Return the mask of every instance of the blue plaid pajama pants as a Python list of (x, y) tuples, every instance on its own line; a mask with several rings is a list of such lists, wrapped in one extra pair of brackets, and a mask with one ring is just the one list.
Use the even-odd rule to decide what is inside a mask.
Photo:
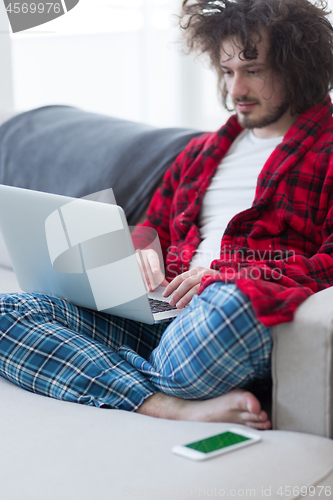
[(270, 374), (270, 364), (272, 344), (271, 331), (257, 320), (249, 300), (233, 285), (214, 283), (205, 289), (201, 295), (195, 295), (187, 307), (175, 320), (155, 325), (148, 325), (78, 307), (55, 297), (38, 294), (12, 294), (0, 295), (0, 375), (28, 390), (43, 395), (63, 400), (100, 407), (136, 410), (146, 398), (159, 391), (167, 394), (186, 399), (210, 399), (238, 387), (245, 387), (255, 379), (266, 379)]

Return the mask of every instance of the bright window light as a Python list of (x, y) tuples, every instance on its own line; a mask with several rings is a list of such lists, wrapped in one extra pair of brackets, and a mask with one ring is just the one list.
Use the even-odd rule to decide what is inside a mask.
[[(22, 37), (30, 37), (34, 35), (38, 36), (42, 35), (47, 36), (70, 35), (127, 32), (133, 32), (142, 30), (148, 21), (153, 29), (166, 29), (170, 28), (170, 0), (126, 0), (126, 5), (124, 5), (124, 0), (80, 0), (80, 2), (69, 12), (45, 24), (10, 36), (17, 38)], [(149, 15), (147, 19), (147, 12)], [(61, 3), (65, 6), (64, 2)]]

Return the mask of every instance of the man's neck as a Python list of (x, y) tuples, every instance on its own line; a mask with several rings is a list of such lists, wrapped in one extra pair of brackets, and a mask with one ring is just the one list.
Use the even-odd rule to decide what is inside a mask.
[(251, 130), (256, 137), (265, 139), (277, 137), (281, 137), (285, 135), (293, 123), (295, 122), (299, 115), (297, 114), (292, 115), (289, 108), (284, 115), (276, 122), (266, 127), (260, 128), (255, 128)]

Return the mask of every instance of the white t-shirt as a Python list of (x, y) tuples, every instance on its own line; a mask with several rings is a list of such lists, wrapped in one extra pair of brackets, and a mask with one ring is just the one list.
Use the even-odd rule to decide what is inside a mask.
[(204, 196), (202, 205), (199, 215), (199, 225), (202, 241), (199, 245), (190, 263), (190, 269), (199, 266), (209, 268), (212, 261), (220, 257), (221, 238), (230, 220), (238, 213), (251, 207), (254, 199), (258, 176), (267, 160), (277, 145), (282, 142), (283, 137), (264, 139), (256, 137), (251, 130), (244, 129), (235, 140), (220, 164)]

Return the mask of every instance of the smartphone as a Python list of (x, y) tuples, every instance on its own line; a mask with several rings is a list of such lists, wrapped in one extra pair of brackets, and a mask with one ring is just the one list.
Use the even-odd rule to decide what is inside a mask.
[(247, 446), (258, 442), (262, 439), (259, 435), (247, 430), (232, 428), (222, 433), (212, 436), (187, 444), (174, 446), (172, 449), (173, 452), (182, 456), (195, 460), (203, 460)]

